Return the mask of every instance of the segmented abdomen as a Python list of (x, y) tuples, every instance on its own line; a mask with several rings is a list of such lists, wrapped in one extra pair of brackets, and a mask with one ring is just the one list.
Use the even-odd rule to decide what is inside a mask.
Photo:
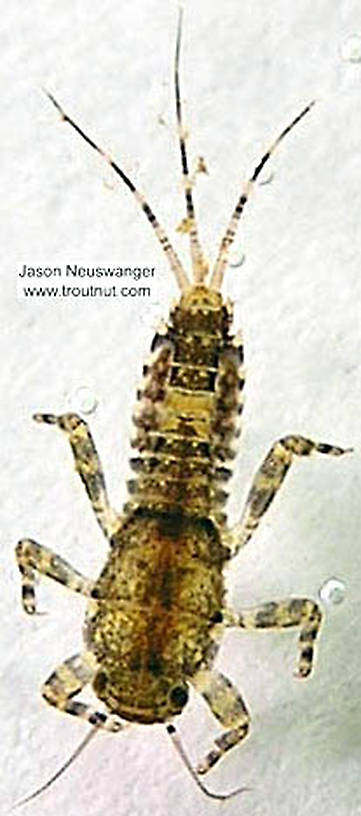
[(243, 363), (243, 349), (240, 341), (229, 333), (231, 318), (230, 308), (221, 301), (218, 309), (183, 308), (182, 301), (171, 311), (169, 323), (164, 332), (155, 336), (152, 346), (153, 356), (149, 364), (144, 367), (144, 381), (134, 419), (138, 431), (132, 444), (139, 450), (139, 455), (131, 459), (131, 465), (138, 475), (128, 483), (130, 500), (125, 509), (145, 507), (162, 511), (177, 510), (186, 514), (213, 518), (217, 521), (225, 520), (221, 509), (228, 497), (223, 486), (231, 474), (223, 463), (234, 454), (231, 443), (236, 433), (237, 416), (242, 410), (241, 392), (244, 384)]

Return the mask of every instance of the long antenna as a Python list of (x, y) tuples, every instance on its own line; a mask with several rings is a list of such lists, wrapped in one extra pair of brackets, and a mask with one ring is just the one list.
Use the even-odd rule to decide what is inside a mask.
[(315, 103), (315, 99), (309, 103), (281, 133), (266, 152), (257, 166), (252, 175), (246, 184), (239, 198), (224, 236), (221, 242), (219, 252), (209, 285), (211, 289), (219, 290), (222, 284), (225, 270), (228, 263), (229, 250), (234, 240), (238, 224), (251, 191), (264, 166), (270, 158), (277, 147), (284, 138), (303, 117), (308, 113)]
[(181, 741), (180, 737), (174, 725), (171, 724), (166, 727), (169, 735), (176, 750), (197, 786), (204, 794), (210, 798), (223, 801), (234, 797), (244, 792), (250, 791), (251, 789), (247, 787), (240, 787), (228, 793), (223, 794), (210, 791), (208, 789), (202, 782), (197, 773), (193, 767)]
[(190, 248), (194, 282), (199, 283), (203, 281), (208, 271), (208, 265), (205, 260), (199, 240), (197, 224), (195, 214), (192, 192), (192, 182), (189, 175), (188, 161), (187, 157), (185, 132), (182, 120), (182, 111), (179, 74), (180, 51), (181, 47), (183, 15), (183, 10), (180, 5), (179, 10), (175, 55), (174, 74), (176, 106), (177, 123), (182, 167), (182, 171), (185, 193), (188, 228), (190, 239)]
[(136, 188), (134, 184), (115, 161), (86, 134), (65, 112), (61, 106), (51, 93), (44, 89), (44, 91), (61, 116), (62, 120), (67, 123), (97, 152), (104, 158), (129, 189), (140, 206), (149, 222), (154, 230), (160, 244), (168, 259), (171, 268), (176, 278), (179, 287), (182, 292), (189, 288), (189, 281), (180, 261), (167, 236), (164, 230), (158, 221), (154, 213), (141, 192)]
[(62, 766), (46, 782), (32, 793), (15, 803), (7, 812), (10, 813), (28, 803), (38, 797), (46, 790), (64, 773), (80, 754), (93, 738), (99, 730), (98, 725), (89, 732), (87, 734)]

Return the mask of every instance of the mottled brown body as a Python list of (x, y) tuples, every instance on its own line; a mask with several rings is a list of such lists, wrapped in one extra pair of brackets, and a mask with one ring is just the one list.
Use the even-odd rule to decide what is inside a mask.
[(232, 315), (229, 305), (225, 305), (220, 294), (199, 284), (188, 291), (172, 310), (167, 328), (153, 339), (153, 357), (144, 370), (144, 383), (139, 395), (139, 406), (135, 416), (137, 434), (132, 445), (140, 450), (130, 462), (138, 477), (127, 484), (131, 495), (125, 509), (125, 517), (111, 541), (112, 552), (94, 588), (86, 634), (87, 647), (94, 653), (99, 669), (94, 680), (94, 688), (111, 712), (127, 719), (145, 723), (164, 721), (180, 711), (187, 699), (186, 680), (193, 677), (216, 646), (211, 633), (224, 602), (222, 569), (231, 552), (221, 541), (219, 525), (223, 525), (224, 515), (220, 510), (227, 496), (221, 486), (231, 474), (222, 464), (229, 454), (240, 405), (239, 394), (245, 379), (241, 376), (242, 346), (230, 333)]
[(187, 518), (183, 515), (162, 514), (141, 509), (128, 518), (113, 539), (111, 554), (94, 588), (95, 606), (91, 605), (86, 634), (87, 646), (94, 652), (99, 668), (93, 683), (97, 696), (105, 702), (110, 711), (126, 719), (146, 723), (164, 721), (180, 711), (186, 701), (186, 678), (193, 676), (212, 647), (211, 630), (223, 604), (222, 567), (226, 554), (214, 525), (202, 519)]
[[(89, 598), (85, 632), (85, 650), (65, 660), (49, 677), (41, 690), (48, 704), (107, 731), (123, 730), (125, 720), (145, 724), (170, 721), (187, 703), (189, 682), (204, 697), (223, 730), (194, 770), (176, 735), (175, 725), (168, 723), (167, 730), (198, 786), (208, 795), (222, 799), (228, 796), (209, 793), (196, 775), (208, 772), (227, 752), (248, 735), (250, 720), (248, 709), (234, 683), (213, 666), (219, 638), (225, 626), (234, 626), (241, 630), (300, 627), (296, 677), (307, 678), (313, 668), (314, 648), (323, 616), (317, 603), (307, 598), (288, 598), (261, 604), (256, 609), (232, 611), (225, 601), (222, 574), (225, 562), (251, 540), (296, 457), (307, 457), (314, 452), (341, 457), (348, 449), (314, 441), (295, 433), (274, 441), (253, 480), (239, 521), (229, 530), (224, 509), (227, 496), (225, 485), (231, 474), (225, 463), (235, 455), (233, 447), (243, 402), (244, 375), (242, 342), (232, 334), (232, 308), (223, 299), (220, 291), (236, 229), (253, 186), (276, 147), (313, 106), (313, 101), (285, 128), (263, 156), (238, 199), (220, 245), (211, 275), (200, 244), (193, 202), (193, 178), (189, 173), (179, 85), (179, 59), (182, 15), (180, 11), (175, 56), (175, 88), (177, 119), (187, 216), (182, 222), (182, 231), (189, 234), (192, 274), (190, 279), (152, 209), (123, 170), (65, 112), (51, 94), (47, 94), (63, 118), (97, 153), (103, 156), (134, 197), (154, 231), (173, 272), (181, 293), (167, 324), (152, 340), (152, 357), (144, 369), (144, 383), (138, 395), (131, 465), (136, 475), (128, 482), (129, 498), (122, 515), (110, 506), (100, 459), (86, 422), (75, 414), (35, 414), (35, 420), (57, 426), (68, 436), (77, 469), (99, 524), (110, 545), (110, 554), (97, 581), (85, 577), (50, 549), (30, 539), (21, 539), (15, 551), (22, 578), (22, 599), (25, 612), (36, 614), (35, 582), (38, 572)], [(88, 684), (92, 684), (104, 710), (76, 698)], [(22, 801), (29, 801), (48, 786), (50, 782)]]

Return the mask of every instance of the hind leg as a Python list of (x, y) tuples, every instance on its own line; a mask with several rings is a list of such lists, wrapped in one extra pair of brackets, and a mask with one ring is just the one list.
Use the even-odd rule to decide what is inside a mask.
[(308, 456), (315, 452), (338, 457), (350, 451), (350, 450), (324, 443), (316, 443), (301, 436), (291, 435), (278, 440), (273, 444), (255, 476), (239, 523), (234, 526), (230, 532), (232, 555), (236, 555), (240, 548), (248, 542), (258, 527), (263, 516), (266, 512), (282, 484), (287, 473), (295, 457)]
[(86, 422), (75, 414), (71, 413), (56, 416), (52, 414), (36, 413), (33, 418), (38, 422), (55, 425), (65, 432), (69, 441), (73, 453), (76, 469), (84, 485), (99, 524), (107, 538), (110, 539), (119, 525), (119, 518), (116, 512), (111, 508), (107, 494), (104, 476), (99, 456), (89, 429)]

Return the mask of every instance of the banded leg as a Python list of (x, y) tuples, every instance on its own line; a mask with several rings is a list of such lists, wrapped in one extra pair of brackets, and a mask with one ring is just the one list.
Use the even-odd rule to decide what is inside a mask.
[(83, 719), (92, 725), (112, 732), (121, 730), (124, 726), (118, 716), (97, 710), (94, 706), (71, 699), (77, 694), (89, 683), (93, 680), (96, 670), (94, 658), (89, 652), (82, 655), (75, 655), (65, 661), (53, 672), (42, 687), (42, 695), (47, 702), (59, 710)]
[(90, 597), (93, 586), (93, 582), (78, 572), (64, 559), (45, 546), (41, 545), (30, 539), (22, 539), (17, 545), (15, 553), (19, 569), (22, 576), (22, 603), (24, 610), (27, 614), (36, 614), (35, 582), (37, 572), (59, 582), (73, 591)]
[(308, 456), (315, 451), (324, 454), (332, 456), (340, 456), (352, 450), (349, 448), (345, 449), (324, 443), (316, 443), (299, 435), (291, 435), (278, 440), (273, 444), (255, 476), (239, 523), (234, 526), (230, 532), (232, 554), (235, 555), (251, 538), (281, 485), (292, 463), (295, 456)]
[(307, 678), (310, 674), (313, 666), (314, 650), (314, 644), (319, 631), (322, 619), (321, 609), (316, 602), (306, 598), (293, 598), (274, 602), (265, 603), (256, 608), (244, 610), (239, 614), (235, 613), (233, 624), (244, 629), (271, 628), (281, 629), (296, 626), (300, 626), (299, 647), (299, 655), (295, 676), (299, 678)]
[(195, 687), (204, 697), (214, 715), (226, 729), (214, 742), (214, 746), (204, 758), (198, 764), (196, 773), (205, 774), (221, 759), (223, 755), (246, 737), (249, 729), (250, 717), (242, 697), (228, 678), (214, 669), (210, 670), (205, 669), (198, 672), (192, 680)]
[(66, 433), (71, 446), (75, 462), (75, 467), (84, 484), (98, 522), (106, 537), (110, 539), (119, 525), (119, 518), (110, 505), (106, 490), (104, 475), (99, 457), (87, 423), (75, 414), (71, 413), (56, 416), (52, 414), (36, 413), (33, 418), (38, 422), (56, 425)]

